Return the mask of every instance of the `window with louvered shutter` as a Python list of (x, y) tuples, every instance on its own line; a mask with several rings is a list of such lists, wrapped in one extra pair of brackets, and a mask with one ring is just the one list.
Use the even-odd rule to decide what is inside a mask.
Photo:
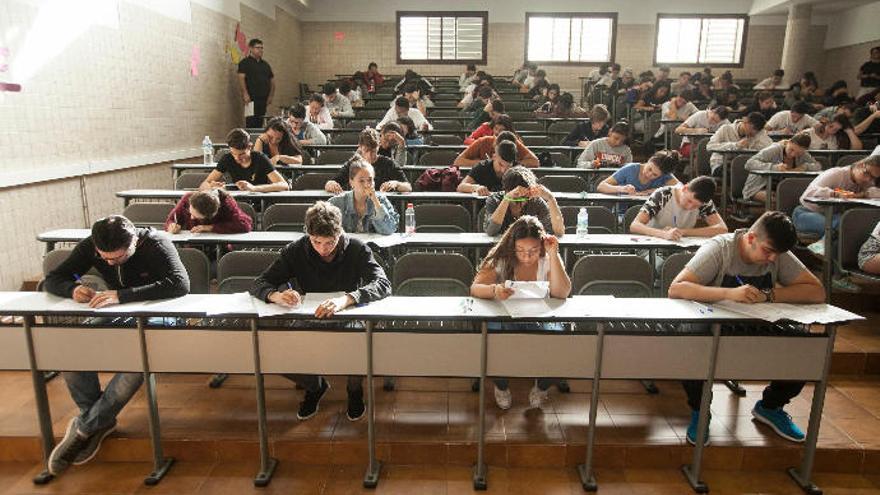
[(654, 64), (680, 65), (742, 66), (748, 22), (747, 16), (738, 15), (700, 16), (684, 16), (659, 14), (657, 22)]
[(486, 38), (488, 34), (488, 12), (407, 12), (397, 11), (398, 39), (397, 64), (416, 63), (422, 64), (465, 63), (486, 63)]
[(613, 61), (617, 18), (616, 14), (558, 13), (526, 13), (527, 44), (526, 48), (526, 61), (533, 62), (564, 64), (593, 64)]

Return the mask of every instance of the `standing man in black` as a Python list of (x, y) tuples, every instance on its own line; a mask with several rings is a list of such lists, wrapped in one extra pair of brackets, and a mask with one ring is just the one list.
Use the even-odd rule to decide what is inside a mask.
[(249, 55), (241, 60), (238, 66), (239, 85), (243, 101), (245, 105), (253, 101), (254, 105), (254, 111), (252, 116), (246, 117), (245, 125), (249, 128), (262, 128), (267, 106), (271, 104), (275, 89), (274, 75), (270, 66), (263, 58), (263, 42), (256, 38), (249, 41)]

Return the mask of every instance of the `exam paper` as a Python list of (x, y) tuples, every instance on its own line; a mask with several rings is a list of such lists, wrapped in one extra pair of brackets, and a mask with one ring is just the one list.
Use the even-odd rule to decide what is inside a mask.
[(206, 315), (210, 316), (214, 315), (231, 314), (242, 314), (254, 311), (254, 300), (249, 293), (245, 292), (230, 294), (225, 294), (215, 297), (212, 302), (212, 306), (206, 311)]
[(275, 316), (289, 314), (314, 314), (318, 306), (325, 300), (343, 296), (345, 292), (331, 292), (329, 293), (307, 293), (303, 298), (300, 305), (289, 308), (273, 303), (267, 303), (258, 299), (254, 298), (253, 303), (260, 317)]
[(785, 319), (805, 324), (822, 324), (863, 318), (851, 312), (826, 304), (799, 304), (777, 303), (764, 303), (750, 304), (726, 300), (715, 303), (714, 305), (745, 316), (761, 319), (770, 322), (774, 322)]
[(513, 288), (514, 290), (513, 294), (508, 299), (527, 299), (546, 298), (549, 294), (549, 282), (545, 281), (508, 281), (504, 284), (506, 288)]
[(512, 318), (540, 317), (544, 316), (548, 316), (552, 314), (552, 309), (548, 304), (546, 300), (542, 298), (538, 299), (533, 298), (527, 299), (515, 299), (512, 298), (502, 301), (502, 305)]

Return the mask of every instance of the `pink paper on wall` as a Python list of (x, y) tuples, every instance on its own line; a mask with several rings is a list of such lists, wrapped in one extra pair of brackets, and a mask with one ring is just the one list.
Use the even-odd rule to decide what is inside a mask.
[(238, 23), (236, 27), (235, 38), (238, 46), (241, 53), (244, 54), (248, 52), (248, 46), (246, 36), (240, 29), (240, 25)]
[(193, 45), (191, 54), (190, 65), (191, 76), (196, 77), (199, 75), (200, 52), (200, 48), (198, 44)]
[(345, 33), (343, 32), (334, 32), (334, 39), (337, 41), (344, 41), (345, 37)]

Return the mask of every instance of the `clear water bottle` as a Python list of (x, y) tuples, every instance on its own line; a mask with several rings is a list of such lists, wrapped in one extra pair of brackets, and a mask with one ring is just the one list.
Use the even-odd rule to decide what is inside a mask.
[(405, 234), (408, 235), (414, 234), (416, 231), (416, 222), (414, 208), (412, 203), (408, 203), (405, 212)]
[(577, 222), (576, 233), (578, 237), (584, 237), (588, 234), (589, 218), (588, 212), (586, 208), (582, 207), (579, 212), (577, 216)]
[(203, 163), (206, 165), (213, 165), (214, 160), (213, 155), (213, 146), (212, 142), (209, 137), (210, 136), (205, 136), (202, 143), (203, 155)]

